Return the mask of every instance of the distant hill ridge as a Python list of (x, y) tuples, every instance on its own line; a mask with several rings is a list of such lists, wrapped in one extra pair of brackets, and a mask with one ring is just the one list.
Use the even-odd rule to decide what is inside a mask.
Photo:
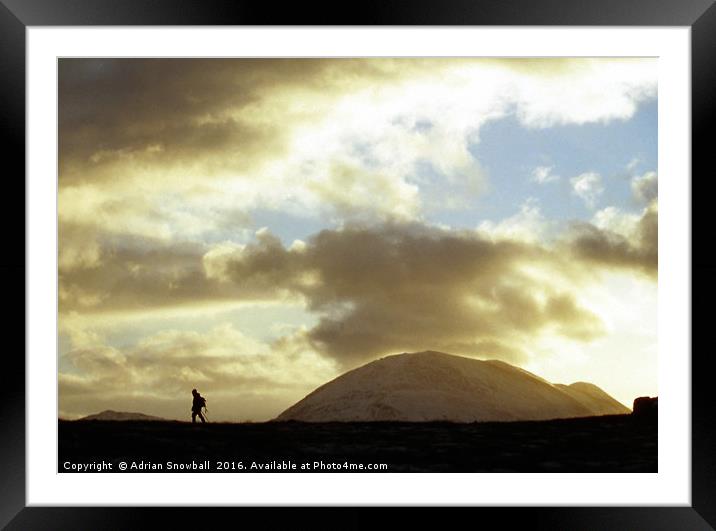
[(165, 421), (166, 419), (159, 417), (136, 412), (120, 412), (112, 410), (106, 410), (99, 413), (86, 416), (77, 420), (86, 421), (92, 420), (113, 421)]
[(311, 422), (344, 421), (430, 421), (441, 420), (458, 422), (540, 420), (630, 413), (629, 409), (595, 385), (582, 381), (570, 385), (553, 384), (525, 370), (497, 360), (480, 360), (433, 351), (392, 355), (369, 363), (346, 373), (321, 386), (279, 415), (275, 420), (280, 421), (293, 420)]

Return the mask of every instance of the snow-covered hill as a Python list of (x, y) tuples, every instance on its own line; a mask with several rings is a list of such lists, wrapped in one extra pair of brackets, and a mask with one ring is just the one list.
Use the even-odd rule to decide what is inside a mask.
[(484, 361), (431, 351), (416, 353), (407, 353), (385, 357), (348, 372), (325, 384), (279, 415), (277, 421), (293, 420), (313, 422), (338, 421), (420, 421), (443, 420), (458, 422), (536, 420), (612, 414), (625, 414), (631, 411), (596, 386), (582, 382), (569, 385), (554, 385), (539, 377), (522, 369), (497, 360)]

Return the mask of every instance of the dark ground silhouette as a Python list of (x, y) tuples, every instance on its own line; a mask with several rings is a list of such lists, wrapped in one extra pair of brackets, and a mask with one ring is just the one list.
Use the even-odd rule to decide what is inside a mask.
[(465, 424), (441, 422), (415, 423), (394, 422), (352, 423), (316, 423), (278, 422), (241, 424), (219, 423), (200, 425), (182, 422), (165, 422), (59, 421), (59, 472), (67, 472), (64, 463), (89, 463), (102, 460), (113, 464), (111, 472), (118, 472), (119, 462), (149, 462), (166, 464), (210, 461), (210, 471), (217, 471), (217, 461), (241, 462), (248, 473), (250, 463), (297, 462), (299, 472), (332, 470), (300, 470), (301, 463), (321, 461), (325, 463), (388, 463), (388, 472), (657, 472), (657, 425), (655, 419), (641, 419), (628, 415), (545, 421)]

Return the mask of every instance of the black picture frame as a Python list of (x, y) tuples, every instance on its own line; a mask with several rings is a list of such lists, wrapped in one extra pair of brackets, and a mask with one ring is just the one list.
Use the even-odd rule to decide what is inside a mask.
[[(502, 529), (526, 525), (539, 529), (628, 529), (633, 530), (716, 529), (716, 416), (712, 412), (710, 351), (697, 342), (696, 324), (706, 325), (710, 313), (696, 311), (699, 307), (710, 308), (715, 292), (716, 261), (707, 246), (693, 245), (693, 240), (709, 231), (708, 204), (713, 195), (710, 130), (716, 119), (716, 8), (713, 0), (443, 0), (434, 3), (427, 0), (367, 0), (348, 8), (342, 3), (285, 3), (209, 0), (0, 0), (0, 124), (5, 200), (1, 210), (6, 251), (0, 265), (6, 295), (11, 295), (14, 304), (6, 303), (5, 336), (14, 340), (3, 353), (0, 459), (0, 525), (12, 529), (142, 529), (156, 526), (160, 521), (163, 528), (205, 527), (209, 517), (215, 523), (227, 518), (260, 518), (267, 529), (279, 521), (291, 520), (296, 528), (308, 510), (304, 508), (129, 508), (25, 507), (25, 334), (25, 254), (25, 231), (19, 231), (20, 220), (25, 220), (25, 31), (28, 26), (192, 25), (410, 25), (687, 26), (691, 28), (692, 64), (692, 283), (699, 283), (692, 297), (692, 504), (688, 507), (556, 507), (451, 509), (450, 519), (463, 515), (473, 521), (499, 522)], [(355, 529), (386, 518), (387, 509), (347, 507), (312, 511), (310, 526)], [(444, 510), (415, 509), (399, 517), (407, 525), (407, 518), (426, 524), (444, 523)]]

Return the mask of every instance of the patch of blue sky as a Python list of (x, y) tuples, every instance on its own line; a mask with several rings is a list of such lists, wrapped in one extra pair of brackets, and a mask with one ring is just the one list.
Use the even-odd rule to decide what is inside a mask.
[[(633, 199), (630, 179), (634, 175), (657, 170), (657, 101), (652, 100), (641, 105), (631, 119), (579, 125), (562, 125), (545, 128), (525, 128), (513, 114), (486, 124), (481, 128), (479, 142), (470, 145), (470, 151), (486, 173), (488, 182), (488, 189), (477, 198), (469, 200), (469, 209), (436, 209), (429, 213), (429, 221), (436, 223), (444, 223), (454, 227), (473, 228), (484, 220), (498, 221), (515, 214), (528, 198), (537, 198), (544, 217), (562, 221), (591, 219), (596, 210), (609, 206), (636, 213), (644, 207)], [(587, 172), (595, 172), (601, 176), (604, 191), (590, 207), (584, 200), (573, 193), (571, 178)], [(560, 179), (545, 183), (534, 182), (532, 172), (538, 167), (548, 167)]]

